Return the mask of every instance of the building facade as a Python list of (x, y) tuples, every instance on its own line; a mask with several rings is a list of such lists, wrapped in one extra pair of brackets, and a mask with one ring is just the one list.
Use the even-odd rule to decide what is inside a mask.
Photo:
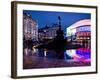
[(66, 29), (66, 33), (67, 41), (80, 45), (86, 48), (90, 48), (91, 44), (91, 23), (90, 19), (83, 19), (85, 20), (81, 20), (73, 24)]
[(23, 33), (24, 37), (26, 40), (31, 39), (34, 41), (38, 41), (38, 25), (37, 21), (33, 20), (31, 16), (32, 15), (27, 14), (23, 14)]
[(60, 27), (56, 25), (51, 27), (50, 26), (46, 26), (43, 28), (39, 29), (38, 33), (39, 35), (38, 34), (39, 40), (48, 39), (52, 39), (56, 37), (57, 36), (56, 32), (59, 28)]

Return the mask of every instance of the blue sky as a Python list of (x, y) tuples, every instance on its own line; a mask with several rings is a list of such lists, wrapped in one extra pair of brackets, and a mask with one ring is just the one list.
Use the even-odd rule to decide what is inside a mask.
[(82, 13), (68, 12), (59, 12), (45, 11), (39, 11), (27, 10), (23, 10), (23, 13), (26, 13), (31, 15), (34, 20), (38, 21), (39, 28), (45, 27), (45, 25), (52, 25), (53, 23), (57, 23), (58, 21), (58, 16), (62, 17), (61, 18), (62, 29), (65, 30), (66, 28), (67, 27), (68, 27), (74, 23), (80, 20), (85, 19), (91, 19), (91, 14), (87, 13)]

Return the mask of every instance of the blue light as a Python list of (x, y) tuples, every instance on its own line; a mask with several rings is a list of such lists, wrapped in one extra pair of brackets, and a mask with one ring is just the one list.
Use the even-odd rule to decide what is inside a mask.
[(91, 57), (91, 52), (90, 51), (86, 51), (76, 50), (76, 54), (81, 56), (85, 58), (86, 59), (90, 59)]
[(90, 26), (82, 26), (81, 28), (81, 26), (77, 28), (76, 31), (76, 32), (87, 31), (91, 31)]

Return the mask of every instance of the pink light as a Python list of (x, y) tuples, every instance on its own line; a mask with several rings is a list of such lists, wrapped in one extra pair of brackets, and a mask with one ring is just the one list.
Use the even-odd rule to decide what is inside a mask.
[(76, 49), (79, 50), (83, 52), (90, 52), (91, 50), (87, 48), (80, 48)]
[(91, 20), (89, 19), (83, 19), (85, 20), (81, 20), (71, 25), (72, 27), (73, 25), (73, 29), (78, 28), (76, 27), (87, 25), (91, 25)]

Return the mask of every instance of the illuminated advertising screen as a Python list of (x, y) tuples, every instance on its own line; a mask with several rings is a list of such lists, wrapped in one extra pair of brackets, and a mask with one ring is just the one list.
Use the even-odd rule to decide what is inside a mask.
[(87, 31), (91, 31), (90, 26), (81, 26), (77, 28), (76, 27), (76, 32)]

